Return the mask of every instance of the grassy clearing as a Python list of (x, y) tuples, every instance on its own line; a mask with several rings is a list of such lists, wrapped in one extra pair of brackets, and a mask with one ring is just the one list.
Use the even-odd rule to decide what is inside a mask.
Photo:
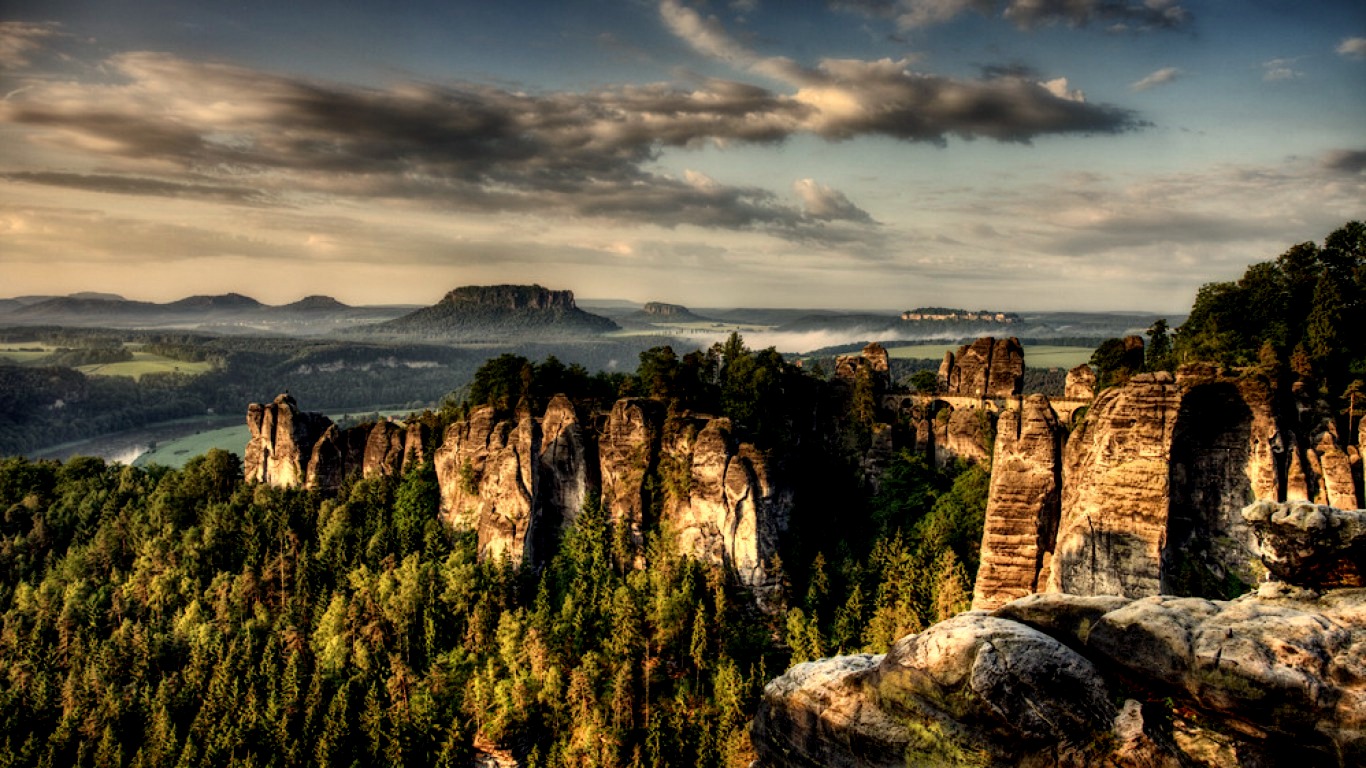
[(0, 344), (0, 360), (9, 364), (20, 365), (28, 364), (47, 356), (57, 349), (56, 347), (38, 342), (20, 342)]
[(81, 366), (76, 369), (88, 375), (123, 376), (138, 379), (144, 374), (176, 372), (190, 374), (202, 374), (212, 369), (210, 362), (190, 362), (173, 359), (142, 351), (133, 351), (133, 360), (115, 363)]
[(244, 424), (199, 432), (178, 439), (157, 444), (155, 448), (141, 455), (132, 463), (136, 466), (147, 466), (153, 463), (176, 468), (182, 467), (189, 459), (205, 453), (214, 448), (218, 448), (241, 455), (250, 437), (249, 428)]
[[(1025, 345), (1024, 352), (1026, 366), (1033, 368), (1071, 368), (1089, 361), (1094, 349), (1090, 347), (1062, 346), (1058, 345)], [(946, 351), (956, 352), (960, 345), (952, 344), (922, 344), (888, 348), (889, 356), (896, 359), (919, 359), (942, 360)]]

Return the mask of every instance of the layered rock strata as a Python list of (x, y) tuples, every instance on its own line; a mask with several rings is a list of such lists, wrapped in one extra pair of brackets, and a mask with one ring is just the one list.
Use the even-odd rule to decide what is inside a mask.
[(1047, 583), (1056, 531), (1062, 483), (1060, 460), (1065, 433), (1046, 397), (1034, 394), (1024, 401), (1021, 409), (1005, 411), (998, 419), (986, 518), (981, 546), (981, 561), (974, 593), (973, 608), (991, 609), (1010, 601), (1039, 591)]
[[(1228, 378), (1212, 367), (1191, 366), (1177, 373), (1140, 374), (1099, 394), (1059, 454), (1049, 441), (1023, 441), (1019, 419), (1038, 413), (1042, 403), (1023, 404), (1021, 415), (1002, 414), (994, 450), (997, 464), (990, 494), (975, 605), (990, 608), (1034, 591), (1145, 596), (1160, 594), (1231, 595), (1264, 576), (1257, 541), (1241, 510), (1251, 500), (1335, 499), (1342, 507), (1359, 507), (1349, 452), (1340, 447), (1329, 427), (1318, 428), (1314, 445), (1302, 443), (1292, 428), (1299, 418), (1278, 413), (1270, 383), (1255, 377)], [(1022, 497), (1036, 498), (1043, 477), (1061, 477), (1060, 493), (1024, 503)]]
[(1069, 370), (1065, 379), (1064, 398), (1069, 399), (1079, 399), (1088, 400), (1094, 398), (1097, 379), (1094, 369), (1088, 364), (1081, 364)]

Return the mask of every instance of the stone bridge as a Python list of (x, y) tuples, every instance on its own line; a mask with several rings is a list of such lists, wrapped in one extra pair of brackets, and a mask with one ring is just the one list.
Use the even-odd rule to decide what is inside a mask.
[[(1009, 398), (975, 397), (959, 395), (945, 395), (921, 393), (891, 394), (883, 396), (882, 405), (886, 410), (901, 411), (911, 407), (918, 407), (934, 413), (945, 407), (955, 410), (966, 410), (983, 409), (992, 413), (999, 413), (1006, 410), (1020, 410), (1026, 395), (1017, 395)], [(1050, 404), (1061, 422), (1072, 424), (1085, 407), (1089, 406), (1093, 400), (1072, 398), (1049, 398)]]

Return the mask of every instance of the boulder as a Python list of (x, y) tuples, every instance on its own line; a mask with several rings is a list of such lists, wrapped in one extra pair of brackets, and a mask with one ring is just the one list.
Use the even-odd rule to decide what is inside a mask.
[(1301, 501), (1280, 503), (1260, 501), (1246, 507), (1241, 513), (1259, 540), (1262, 560), (1275, 578), (1285, 582), (1312, 588), (1366, 587), (1366, 510), (1342, 510)]

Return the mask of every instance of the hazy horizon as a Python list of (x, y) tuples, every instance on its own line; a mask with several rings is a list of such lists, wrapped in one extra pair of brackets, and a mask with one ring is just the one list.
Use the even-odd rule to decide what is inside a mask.
[(107, 292), (156, 303), (235, 291), (276, 306), (321, 293), (352, 305), (429, 305), (458, 285), (536, 282), (580, 297), (678, 303), (691, 307), (898, 308), (938, 305), (1018, 311), (1187, 311), (1198, 289), (1366, 215), (1366, 5), (1348, 0), (1307, 4), (1270, 0), (1233, 4), (1183, 0), (1044, 2), (1033, 0), (832, 0), (828, 2), (581, 0), (551, 3), (243, 3), (13, 0), (0, 11), (0, 282), (9, 295)]

